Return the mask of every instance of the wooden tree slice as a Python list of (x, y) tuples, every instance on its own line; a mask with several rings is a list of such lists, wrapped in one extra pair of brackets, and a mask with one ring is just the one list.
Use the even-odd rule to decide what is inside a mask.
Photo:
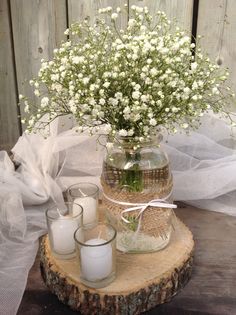
[(46, 236), (42, 239), (40, 251), (41, 256), (40, 260), (42, 277), (49, 288), (62, 302), (68, 305), (73, 309), (79, 311), (83, 314), (116, 315), (114, 314), (128, 315), (139, 314), (169, 300), (183, 288), (190, 278), (192, 269), (194, 241), (191, 232), (181, 221), (177, 219), (176, 227), (170, 243), (165, 249), (158, 252), (146, 254), (125, 254), (117, 251), (117, 277), (111, 284), (104, 288), (100, 289), (92, 289), (87, 287), (80, 282), (78, 262), (76, 258), (69, 260), (59, 260), (53, 257), (50, 249), (48, 237)]

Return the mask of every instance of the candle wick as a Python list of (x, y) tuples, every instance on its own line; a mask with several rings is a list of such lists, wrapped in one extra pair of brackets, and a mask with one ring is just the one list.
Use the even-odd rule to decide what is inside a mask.
[(62, 217), (63, 216), (58, 208), (57, 207), (57, 211), (60, 217)]
[(98, 235), (98, 239), (102, 238), (101, 237), (102, 231), (100, 230)]
[(87, 197), (87, 193), (86, 195), (80, 188), (79, 191), (83, 197)]

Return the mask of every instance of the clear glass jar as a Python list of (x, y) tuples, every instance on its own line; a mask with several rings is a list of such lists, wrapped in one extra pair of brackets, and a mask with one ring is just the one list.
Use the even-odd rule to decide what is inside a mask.
[[(154, 206), (148, 206), (144, 211), (140, 204), (144, 205), (155, 199), (161, 199), (165, 202), (171, 202), (171, 196), (173, 183), (172, 176), (167, 155), (162, 149), (160, 143), (163, 136), (159, 134), (148, 141), (141, 142), (135, 142), (133, 138), (120, 138), (107, 145), (107, 153), (104, 159), (101, 180), (103, 188), (103, 202), (105, 206), (107, 220), (117, 229), (117, 249), (126, 252), (150, 252), (159, 250), (167, 246), (170, 240), (172, 228), (172, 218), (173, 212), (171, 208), (166, 208)], [(132, 211), (133, 206), (137, 208)]]

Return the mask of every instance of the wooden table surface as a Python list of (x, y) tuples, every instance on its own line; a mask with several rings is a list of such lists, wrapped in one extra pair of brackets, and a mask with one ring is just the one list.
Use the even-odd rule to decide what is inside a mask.
[[(144, 314), (151, 315), (214, 315), (236, 315), (236, 217), (233, 217), (218, 213), (194, 208), (187, 206), (176, 209), (177, 216), (190, 228), (193, 233), (196, 246), (195, 248), (194, 263), (192, 278), (182, 291), (170, 302), (157, 307)], [(39, 260), (38, 256), (29, 274), (27, 286), (20, 306), (17, 315), (75, 315), (80, 313), (71, 310), (66, 306), (59, 302), (56, 297), (47, 288), (42, 281), (39, 268)]]

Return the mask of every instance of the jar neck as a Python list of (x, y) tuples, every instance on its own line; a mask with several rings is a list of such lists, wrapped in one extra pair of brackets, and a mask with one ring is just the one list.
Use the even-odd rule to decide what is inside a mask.
[(116, 144), (116, 145), (120, 145), (124, 148), (136, 150), (134, 149), (137, 149), (152, 146), (158, 146), (162, 140), (163, 138), (162, 134), (160, 133), (158, 133), (158, 134), (147, 137), (149, 138), (145, 138), (142, 140), (138, 140), (134, 137), (126, 136), (127, 137), (117, 136), (113, 139), (109, 139), (107, 140)]

